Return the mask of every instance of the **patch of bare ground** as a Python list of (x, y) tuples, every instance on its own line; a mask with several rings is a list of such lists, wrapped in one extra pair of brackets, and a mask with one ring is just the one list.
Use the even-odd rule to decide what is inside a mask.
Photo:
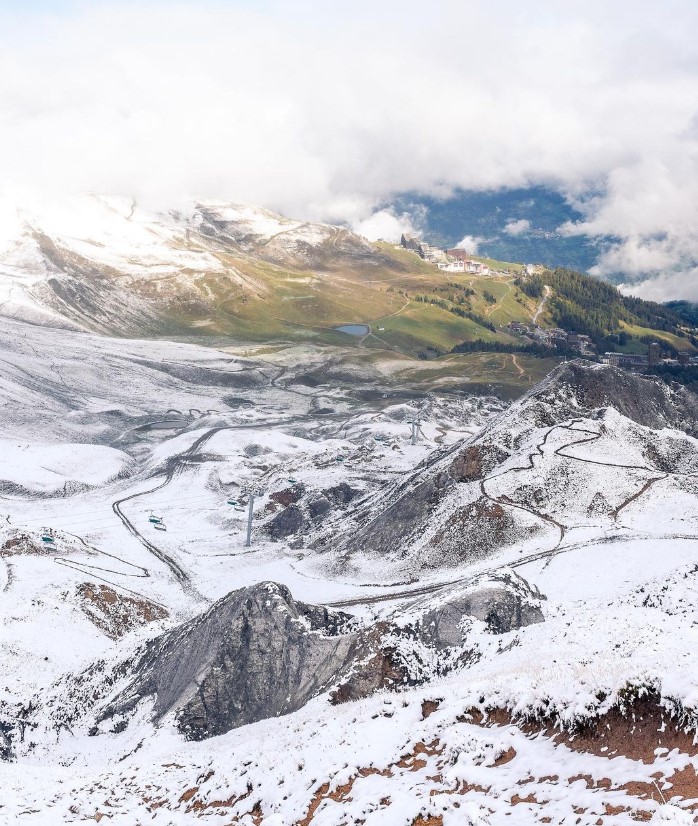
[[(353, 788), (355, 781), (360, 777), (367, 777), (371, 775), (377, 775), (389, 777), (393, 775), (390, 769), (379, 770), (371, 767), (359, 769), (358, 774), (349, 780), (346, 784), (342, 784), (332, 791), (330, 791), (330, 783), (323, 784), (315, 793), (309, 805), (307, 813), (303, 818), (295, 823), (294, 826), (311, 826), (318, 808), (326, 800), (331, 800), (338, 802), (348, 799)], [(386, 807), (391, 803), (390, 798), (384, 798), (380, 801), (382, 806)]]
[[(572, 732), (555, 730), (555, 721), (550, 719), (536, 721), (515, 719), (506, 709), (492, 709), (483, 714), (479, 709), (472, 709), (459, 719), (483, 726), (514, 724), (529, 735), (549, 734), (549, 738), (557, 744), (563, 744), (572, 750), (610, 759), (620, 755), (651, 766), (658, 760), (657, 750), (662, 754), (677, 751), (688, 759), (698, 757), (698, 744), (695, 724), (689, 725), (672, 715), (660, 705), (660, 698), (650, 693), (643, 697), (634, 699), (621, 708), (617, 707), (601, 717), (586, 722)], [(653, 782), (635, 781), (615, 786), (608, 777), (593, 779), (590, 775), (578, 775), (567, 778), (567, 782), (584, 781), (589, 789), (611, 789), (624, 791), (636, 801), (636, 805), (614, 806), (606, 804), (607, 814), (629, 812), (634, 820), (641, 822), (651, 819), (651, 812), (637, 805), (637, 801), (650, 800), (660, 803), (673, 797), (687, 802), (698, 800), (698, 774), (692, 762), (668, 775), (660, 769), (652, 775)], [(686, 805), (689, 811), (698, 811), (698, 801)], [(559, 778), (530, 778), (529, 782), (538, 782), (548, 779), (557, 782)], [(523, 797), (515, 802), (526, 802)]]
[[(627, 703), (624, 710), (617, 709), (572, 733), (554, 730), (553, 720), (530, 721), (515, 720), (505, 709), (491, 709), (485, 714), (473, 708), (459, 720), (484, 727), (516, 725), (527, 734), (538, 737), (542, 735), (556, 744), (607, 759), (622, 755), (647, 765), (658, 765), (651, 781), (641, 780), (621, 784), (615, 783), (607, 776), (593, 777), (589, 774), (530, 776), (518, 781), (518, 787), (505, 804), (513, 809), (520, 805), (537, 808), (539, 823), (553, 823), (546, 810), (550, 802), (545, 786), (571, 786), (580, 782), (600, 795), (594, 811), (600, 814), (595, 824), (602, 826), (612, 818), (623, 815), (638, 823), (650, 821), (657, 805), (675, 797), (686, 801), (686, 810), (698, 812), (698, 795), (698, 779), (695, 768), (688, 760), (698, 755), (698, 746), (693, 741), (693, 734), (688, 732), (659, 705), (658, 698), (650, 696)], [(361, 768), (345, 783), (332, 788), (330, 782), (325, 782), (315, 790), (304, 814), (293, 826), (313, 826), (323, 805), (329, 801), (340, 803), (351, 800), (355, 783), (374, 774), (387, 778), (386, 794), (379, 802), (380, 809), (391, 806), (390, 779), (401, 774), (423, 772), (417, 779), (427, 801), (447, 795), (456, 809), (459, 805), (457, 799), (469, 794), (490, 795), (490, 786), (458, 782), (455, 786), (445, 781), (443, 772), (449, 760), (448, 752), (437, 738), (428, 742), (419, 741), (397, 760), (383, 769), (372, 767)], [(198, 785), (184, 791), (179, 800), (195, 816), (214, 814), (216, 809), (227, 809), (251, 796), (252, 788), (239, 797), (205, 802), (199, 796), (199, 789), (211, 776), (207, 775), (197, 781)], [(655, 753), (655, 749), (678, 750), (687, 760), (683, 767), (668, 774), (661, 769), (662, 761)], [(412, 821), (412, 826), (443, 826), (443, 815), (421, 814)], [(510, 746), (489, 765), (493, 771), (515, 760), (518, 753)], [(263, 821), (261, 805), (257, 803), (244, 814), (235, 816), (230, 822), (237, 823), (246, 817), (256, 824)], [(421, 717), (427, 717), (439, 707), (439, 700), (424, 700)], [(588, 810), (578, 806), (570, 806), (575, 815), (589, 814)], [(432, 774), (422, 771), (433, 766)], [(612, 792), (612, 800), (603, 799)], [(163, 803), (151, 803), (153, 809)]]
[(425, 699), (421, 705), (422, 719), (426, 719), (434, 712), (438, 709), (440, 704), (440, 700), (429, 700)]
[(144, 598), (138, 598), (120, 593), (108, 586), (102, 584), (80, 583), (76, 589), (81, 608), (92, 623), (112, 639), (116, 639), (137, 628), (168, 616), (166, 609)]
[(6, 539), (4, 543), (0, 546), (0, 557), (6, 557), (24, 555), (50, 556), (58, 552), (56, 546), (52, 547), (49, 543), (44, 543), (39, 541), (27, 534), (21, 533), (16, 533)]
[(619, 755), (648, 764), (654, 763), (656, 749), (677, 750), (691, 757), (698, 756), (698, 735), (695, 722), (688, 724), (674, 717), (660, 705), (659, 697), (649, 694), (626, 703), (623, 709), (616, 707), (603, 716), (586, 721), (571, 731), (560, 731), (554, 719), (548, 718), (537, 720), (515, 718), (504, 708), (489, 709), (484, 713), (478, 709), (470, 709), (460, 720), (484, 726), (495, 725), (516, 725), (526, 733), (549, 732), (549, 736), (557, 743), (563, 743), (573, 750), (610, 758)]

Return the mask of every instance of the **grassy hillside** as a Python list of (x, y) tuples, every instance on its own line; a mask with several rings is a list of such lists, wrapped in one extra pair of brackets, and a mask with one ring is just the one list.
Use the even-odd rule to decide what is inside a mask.
[[(235, 280), (224, 274), (204, 273), (195, 284), (195, 293), (171, 290), (175, 297), (165, 309), (168, 319), (181, 335), (191, 332), (199, 336), (224, 337), (255, 342), (276, 341), (340, 344), (349, 347), (385, 348), (413, 357), (447, 352), (462, 340), (512, 340), (504, 328), (512, 319), (531, 319), (537, 304), (514, 285), (514, 274), (489, 277), (443, 273), (414, 254), (387, 244), (376, 244), (381, 263), (376, 266), (355, 266), (351, 263), (337, 271), (296, 270), (247, 257), (227, 260), (226, 264), (235, 272)], [(369, 324), (372, 332), (363, 340), (332, 330), (345, 323)]]
[[(561, 268), (526, 277), (520, 265), (489, 260), (493, 274), (486, 276), (445, 273), (412, 253), (379, 242), (380, 266), (351, 267), (329, 272), (298, 271), (251, 259), (233, 262), (244, 281), (232, 289), (225, 277), (207, 278), (205, 287), (215, 300), (215, 313), (197, 327), (197, 334), (259, 342), (307, 342), (365, 350), (385, 350), (426, 361), (445, 355), (463, 342), (481, 342), (511, 350), (527, 343), (509, 333), (507, 325), (513, 320), (531, 324), (537, 309), (550, 288), (537, 323), (591, 335), (600, 351), (617, 348), (631, 352), (645, 352), (647, 336), (661, 338), (669, 349), (694, 349), (697, 343), (683, 318), (665, 306), (622, 296), (612, 284)], [(332, 329), (347, 322), (370, 325), (370, 334), (356, 338)], [(183, 327), (191, 325), (192, 319), (181, 318)]]

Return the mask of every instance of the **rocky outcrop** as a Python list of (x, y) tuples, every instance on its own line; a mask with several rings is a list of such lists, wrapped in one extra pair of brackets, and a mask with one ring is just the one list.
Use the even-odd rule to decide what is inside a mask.
[(693, 435), (698, 434), (698, 396), (680, 385), (669, 386), (658, 377), (638, 375), (619, 368), (577, 360), (560, 364), (550, 375), (517, 404), (529, 406), (544, 405), (552, 419), (551, 424), (562, 421), (572, 416), (587, 415), (602, 408), (612, 407), (622, 415), (641, 425), (654, 429), (668, 427), (678, 429)]
[(124, 594), (107, 585), (91, 583), (81, 583), (75, 589), (81, 609), (92, 623), (110, 638), (116, 639), (135, 629), (155, 621), (165, 619), (169, 614), (165, 608), (149, 600)]
[[(693, 473), (698, 465), (695, 448), (685, 439), (672, 440), (665, 436), (652, 448), (653, 431), (669, 427), (690, 434), (698, 433), (698, 397), (681, 386), (669, 386), (657, 378), (642, 376), (613, 367), (578, 360), (557, 366), (546, 379), (492, 421), (476, 438), (434, 454), (408, 478), (374, 495), (353, 512), (351, 520), (337, 521), (313, 540), (313, 549), (332, 553), (332, 561), (327, 563), (334, 570), (344, 570), (355, 555), (389, 558), (397, 570), (413, 576), (421, 570), (462, 565), (547, 532), (554, 542), (564, 530), (564, 518), (548, 504), (549, 491), (537, 490), (525, 476), (540, 458), (549, 432), (557, 427), (554, 437), (575, 422), (588, 418), (591, 428), (603, 435), (606, 415), (615, 411), (629, 421), (647, 429), (647, 463), (651, 470)], [(559, 479), (549, 484), (574, 498), (576, 491), (568, 488), (577, 478), (567, 474), (570, 456), (558, 454)], [(498, 494), (498, 475), (522, 479), (521, 487)], [(571, 433), (571, 441), (584, 439)], [(635, 449), (628, 442), (628, 454)], [(627, 464), (639, 464), (636, 457)]]
[(139, 658), (120, 667), (122, 675), (131, 677), (129, 684), (101, 713), (100, 720), (128, 714), (145, 697), (154, 697), (154, 717), (158, 719), (175, 711), (179, 729), (190, 739), (202, 739), (257, 720), (294, 711), (338, 681), (348, 671), (361, 652), (361, 634), (353, 630), (349, 615), (296, 602), (286, 587), (273, 583), (262, 583), (232, 593), (217, 602), (204, 614), (148, 643)]
[(304, 516), (303, 512), (299, 506), (295, 504), (291, 504), (279, 513), (265, 525), (265, 529), (269, 536), (273, 540), (282, 540), (295, 534), (300, 531), (304, 524)]
[(481, 577), (466, 585), (449, 588), (443, 596), (424, 598), (412, 605), (411, 610), (419, 613), (422, 637), (437, 648), (463, 645), (465, 641), (463, 619), (468, 617), (485, 622), (490, 631), (497, 634), (506, 633), (526, 626), (545, 621), (540, 602), (545, 598), (538, 590), (531, 587), (527, 581), (512, 571), (505, 571)]
[[(261, 719), (289, 714), (320, 694), (328, 693), (334, 703), (361, 698), (381, 689), (418, 684), (477, 660), (477, 652), (468, 638), (468, 617), (484, 621), (491, 633), (504, 633), (542, 619), (539, 594), (511, 572), (493, 577), (483, 577), (468, 584), (442, 588), (382, 621), (366, 624), (343, 612), (297, 602), (284, 585), (266, 582), (232, 592), (201, 615), (149, 641), (133, 656), (113, 668), (101, 660), (82, 674), (61, 685), (47, 704), (54, 709), (51, 728), (74, 730), (83, 720), (92, 735), (123, 732), (143, 700), (151, 704), (155, 722), (172, 715), (180, 732), (189, 739), (200, 740)], [(18, 730), (18, 720), (8, 721), (12, 731)]]
[(269, 497), (272, 502), (285, 508), (265, 524), (264, 530), (273, 541), (283, 540), (315, 527), (334, 512), (343, 510), (361, 492), (343, 482), (338, 485), (319, 491), (308, 491), (305, 485), (298, 483), (289, 488), (274, 493)]

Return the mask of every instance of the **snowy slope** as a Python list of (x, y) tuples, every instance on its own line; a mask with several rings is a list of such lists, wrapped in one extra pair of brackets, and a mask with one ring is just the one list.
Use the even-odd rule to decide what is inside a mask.
[[(0, 492), (0, 607), (1, 615), (0, 750), (15, 760), (1, 764), (0, 824), (101, 821), (119, 824), (220, 822), (284, 826), (351, 823), (429, 826), (514, 823), (692, 823), (698, 804), (696, 725), (698, 702), (698, 450), (695, 396), (609, 368), (566, 365), (503, 413), (490, 401), (435, 398), (423, 402), (424, 436), (416, 446), (409, 443), (410, 404), (360, 405), (340, 387), (301, 388), (270, 365), (184, 345), (117, 341), (3, 321), (5, 350), (0, 368), (8, 447), (0, 466), (13, 489)], [(187, 741), (178, 727), (178, 706), (157, 717), (148, 680), (132, 682), (139, 651), (157, 638), (160, 651), (199, 627), (214, 600), (266, 580), (282, 583), (301, 602), (334, 606), (355, 620), (331, 634), (358, 634), (405, 669), (402, 686), (336, 705), (325, 686), (294, 712), (234, 728), (202, 742)], [(501, 577), (517, 583), (542, 620), (501, 625)], [(258, 484), (252, 548), (244, 547), (244, 483)], [(368, 647), (356, 664), (354, 685), (361, 685), (376, 649)], [(121, 717), (95, 719), (118, 696)], [(320, 630), (295, 621), (301, 645)], [(54, 528), (55, 546), (41, 545), (41, 527)], [(152, 511), (164, 518), (168, 531), (157, 531), (147, 518)], [(225, 632), (212, 638), (217, 653), (232, 642)], [(123, 704), (124, 691), (137, 684), (139, 701)], [(268, 608), (280, 628), (283, 617), (270, 598)], [(197, 689), (196, 680), (182, 690), (185, 704)], [(215, 680), (226, 680), (226, 671), (216, 659)], [(206, 656), (198, 680), (211, 679)], [(22, 451), (40, 459), (29, 463), (17, 458)], [(67, 697), (92, 698), (79, 707)]]

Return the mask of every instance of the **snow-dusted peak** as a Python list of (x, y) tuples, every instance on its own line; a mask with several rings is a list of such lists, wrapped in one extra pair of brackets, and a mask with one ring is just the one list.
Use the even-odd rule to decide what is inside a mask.
[[(187, 325), (190, 311), (197, 325), (220, 313), (220, 295), (257, 296), (266, 292), (269, 286), (256, 278), (255, 263), (262, 262), (282, 269), (321, 272), (360, 270), (369, 265), (394, 266), (394, 262), (363, 239), (342, 228), (286, 218), (261, 207), (222, 201), (194, 201), (168, 209), (148, 209), (129, 198), (87, 194), (58, 200), (0, 202), (0, 313), (43, 323), (70, 323), (86, 329), (141, 335)], [(128, 322), (116, 310), (120, 307), (128, 308)]]
[(265, 208), (244, 204), (221, 201), (202, 201), (197, 203), (197, 210), (193, 216), (195, 224), (207, 219), (224, 224), (229, 228), (237, 228), (237, 233), (242, 237), (256, 237), (260, 239), (269, 239), (281, 232), (296, 230), (304, 225), (303, 221), (286, 218)]

